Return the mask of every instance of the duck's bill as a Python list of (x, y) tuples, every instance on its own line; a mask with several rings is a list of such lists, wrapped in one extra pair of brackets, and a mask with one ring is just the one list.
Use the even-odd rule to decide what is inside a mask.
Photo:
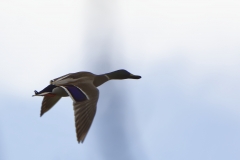
[(141, 76), (130, 74), (130, 78), (133, 79), (140, 79), (141, 77)]

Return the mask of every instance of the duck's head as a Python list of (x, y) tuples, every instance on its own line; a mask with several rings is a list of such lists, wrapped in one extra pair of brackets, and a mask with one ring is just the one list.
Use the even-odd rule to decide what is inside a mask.
[(106, 75), (111, 79), (139, 79), (142, 77), (140, 76), (131, 74), (131, 73), (123, 69), (119, 70), (116, 71), (112, 72), (111, 72), (107, 74)]

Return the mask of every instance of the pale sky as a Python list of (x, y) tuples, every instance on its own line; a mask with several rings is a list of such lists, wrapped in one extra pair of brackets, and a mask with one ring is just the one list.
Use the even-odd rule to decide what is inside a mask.
[[(48, 1), (13, 0), (9, 1), (0, 1), (0, 60), (2, 77), (0, 81), (2, 85), (0, 113), (0, 160), (31, 159), (41, 160), (78, 159), (108, 160), (114, 159), (160, 160), (193, 160), (211, 159), (226, 160), (240, 160), (240, 117), (239, 101), (240, 89), (240, 56), (239, 52), (240, 26), (240, 2), (232, 0), (224, 1), (182, 0), (116, 1), (112, 2), (105, 0), (98, 1), (94, 0), (86, 1), (80, 0), (60, 1), (52, 0)], [(40, 90), (48, 84), (50, 80), (65, 74), (85, 70), (98, 74), (109, 72), (122, 68), (126, 69), (135, 74), (142, 75), (142, 79), (137, 81), (129, 80), (109, 82), (100, 87), (100, 97), (97, 113), (92, 126), (84, 143), (80, 144), (76, 142), (71, 99), (63, 99), (51, 110), (41, 118), (39, 117), (41, 98), (32, 98), (33, 90)]]

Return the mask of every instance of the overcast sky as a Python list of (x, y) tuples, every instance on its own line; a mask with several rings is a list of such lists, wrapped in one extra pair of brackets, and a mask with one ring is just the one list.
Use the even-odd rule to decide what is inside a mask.
[[(240, 160), (240, 155), (240, 111), (239, 107), (240, 99), (240, 52), (239, 42), (240, 36), (240, 2), (235, 0), (207, 0), (174, 0), (170, 1), (160, 0), (139, 1), (135, 0), (122, 1), (92, 0), (52, 0), (48, 1), (10, 0), (0, 2), (0, 73), (2, 77), (0, 81), (1, 86), (0, 127), (0, 160), (14, 160), (18, 159), (33, 160), (63, 160), (67, 159), (118, 160), (127, 159), (146, 160), (193, 160), (227, 160)], [(100, 95), (96, 116), (92, 126), (83, 144), (78, 144), (76, 138), (71, 98), (62, 98), (56, 106), (40, 118), (41, 97), (32, 98), (33, 90), (40, 90), (48, 84), (50, 80), (65, 74), (81, 71), (88, 71), (98, 74), (106, 73), (122, 68), (143, 77), (139, 80), (111, 81), (99, 87)]]

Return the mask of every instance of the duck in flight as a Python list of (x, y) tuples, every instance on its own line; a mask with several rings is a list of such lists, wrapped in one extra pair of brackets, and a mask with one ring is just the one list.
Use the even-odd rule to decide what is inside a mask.
[(49, 110), (63, 97), (70, 97), (73, 101), (75, 120), (76, 134), (78, 143), (83, 142), (89, 130), (94, 118), (96, 111), (97, 102), (99, 97), (99, 91), (97, 87), (110, 80), (134, 79), (140, 79), (142, 76), (134, 75), (125, 70), (121, 69), (116, 71), (100, 75), (96, 75), (92, 73), (88, 72), (81, 72), (71, 73), (52, 80), (51, 80), (49, 85), (38, 93), (35, 89), (35, 96), (44, 96), (42, 103), (40, 115), (41, 116)]

